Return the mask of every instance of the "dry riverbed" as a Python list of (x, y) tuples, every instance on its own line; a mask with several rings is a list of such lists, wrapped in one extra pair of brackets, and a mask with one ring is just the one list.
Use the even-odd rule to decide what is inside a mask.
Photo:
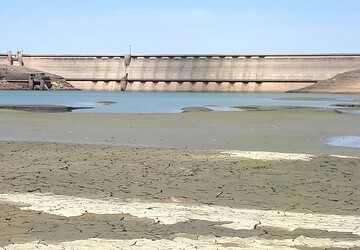
[(199, 112), (182, 114), (112, 115), (78, 114), (57, 114), (14, 112), (0, 112), (0, 148), (0, 249), (129, 249), (133, 248), (156, 249), (217, 249), (221, 248), (264, 249), (354, 249), (360, 245), (360, 183), (360, 154), (357, 148), (334, 147), (325, 144), (326, 138), (342, 135), (359, 135), (359, 129), (353, 125), (360, 121), (358, 115), (337, 113), (332, 110), (304, 109), (282, 109), (260, 110), (248, 109), (240, 112)]

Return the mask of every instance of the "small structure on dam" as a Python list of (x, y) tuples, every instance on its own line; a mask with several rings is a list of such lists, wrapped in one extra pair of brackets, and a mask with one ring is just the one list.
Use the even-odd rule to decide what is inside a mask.
[(10, 52), (0, 54), (0, 64), (15, 65), (53, 74), (60, 76), (77, 88), (86, 90), (123, 91), (202, 91), (225, 92), (285, 92), (300, 89), (314, 84), (319, 81), (328, 79), (339, 73), (360, 69), (360, 54), (319, 54), (275, 55), (123, 55), (35, 55), (18, 52), (14, 55)]
[(0, 65), (0, 80), (6, 81), (11, 87), (18, 87), (14, 89), (28, 89), (32, 90), (36, 89), (43, 90), (49, 89), (52, 87), (51, 80), (52, 75), (47, 74), (44, 72), (40, 72), (26, 67), (22, 67), (9, 65)]

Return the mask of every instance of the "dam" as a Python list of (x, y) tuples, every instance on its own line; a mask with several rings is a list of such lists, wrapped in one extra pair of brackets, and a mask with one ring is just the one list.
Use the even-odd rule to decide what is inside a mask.
[(303, 54), (275, 55), (271, 54), (251, 55), (186, 55), (129, 55), (48, 55), (24, 54), (20, 50), (14, 55), (10, 52), (0, 54), (0, 64), (22, 66), (36, 70), (58, 75), (78, 89), (100, 91), (187, 91), (210, 92), (284, 92), (298, 89), (312, 85), (318, 81), (328, 79), (339, 73), (360, 69), (360, 54)]

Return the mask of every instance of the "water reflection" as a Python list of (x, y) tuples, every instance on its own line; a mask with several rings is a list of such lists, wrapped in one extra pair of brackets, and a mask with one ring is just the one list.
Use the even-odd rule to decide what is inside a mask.
[(327, 144), (329, 145), (341, 147), (345, 147), (360, 148), (360, 136), (336, 136), (338, 137), (333, 137), (328, 139)]

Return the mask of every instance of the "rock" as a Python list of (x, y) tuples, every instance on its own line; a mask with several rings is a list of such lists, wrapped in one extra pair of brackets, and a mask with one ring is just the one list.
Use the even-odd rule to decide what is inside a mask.
[(183, 113), (196, 112), (205, 112), (214, 111), (210, 109), (205, 107), (184, 107), (183, 109), (182, 107), (182, 111)]
[(0, 90), (20, 90), (25, 88), (21, 86), (21, 85), (13, 83), (10, 83), (5, 80), (0, 80)]
[(108, 105), (114, 104), (117, 102), (113, 101), (99, 101), (95, 103), (99, 104)]
[(51, 90), (80, 90), (76, 88), (69, 83), (64, 80), (59, 80), (57, 81), (51, 82), (52, 85)]

